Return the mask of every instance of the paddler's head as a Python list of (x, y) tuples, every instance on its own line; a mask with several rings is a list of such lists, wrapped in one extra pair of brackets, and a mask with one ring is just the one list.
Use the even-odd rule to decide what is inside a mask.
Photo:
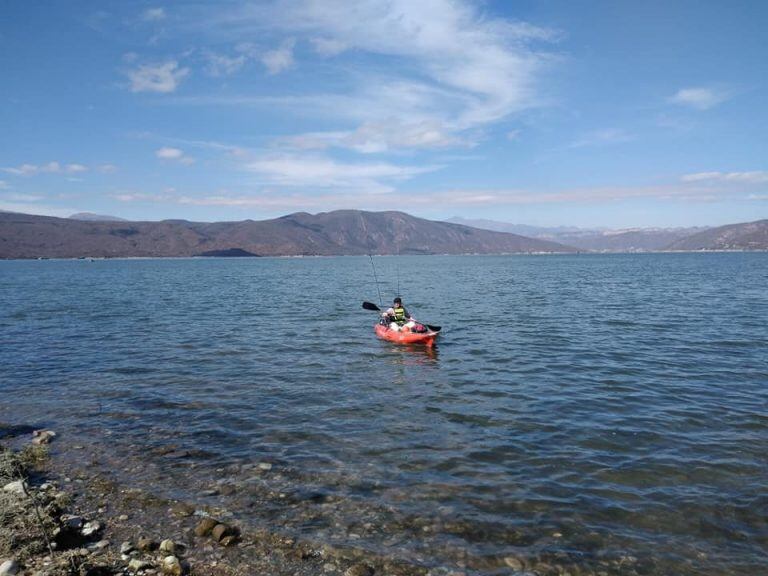
[(394, 303), (395, 307), (399, 307), (402, 306), (402, 299), (399, 297), (395, 297), (394, 299)]

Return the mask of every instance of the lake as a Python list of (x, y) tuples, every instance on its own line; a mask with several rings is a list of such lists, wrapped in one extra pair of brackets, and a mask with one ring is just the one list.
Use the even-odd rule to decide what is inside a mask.
[(75, 440), (101, 455), (99, 461), (131, 484), (152, 486), (169, 496), (226, 506), (243, 525), (266, 526), (313, 540), (359, 547), (444, 571), (461, 569), (471, 574), (509, 574), (511, 555), (527, 566), (555, 565), (614, 574), (758, 574), (768, 566), (768, 253), (537, 256), (425, 256), (373, 258), (385, 306), (398, 292), (416, 319), (444, 327), (435, 350), (400, 347), (374, 338), (375, 313), (361, 309), (362, 300), (380, 302), (368, 257), (31, 261), (0, 261), (0, 423), (53, 428), (60, 434), (58, 451)]

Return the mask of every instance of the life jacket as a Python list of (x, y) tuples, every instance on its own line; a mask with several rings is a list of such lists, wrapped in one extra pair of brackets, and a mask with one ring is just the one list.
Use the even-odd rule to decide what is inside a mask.
[(405, 311), (404, 307), (393, 307), (395, 322), (401, 325), (405, 323)]

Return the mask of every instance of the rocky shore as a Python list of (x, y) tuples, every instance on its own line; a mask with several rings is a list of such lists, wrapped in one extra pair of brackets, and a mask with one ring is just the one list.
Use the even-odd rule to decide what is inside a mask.
[(3, 527), (0, 537), (0, 576), (21, 576), (194, 575), (233, 576), (257, 574), (287, 575), (372, 576), (377, 574), (406, 575), (426, 575), (429, 571), (418, 566), (403, 564), (358, 550), (311, 544), (265, 530), (245, 531), (226, 519), (229, 513), (158, 497), (143, 490), (121, 486), (100, 476), (84, 471), (80, 474), (58, 478), (49, 458), (47, 444), (57, 436), (51, 431), (36, 431), (31, 442), (16, 451), (0, 445), (0, 523)]
[[(511, 554), (460, 555), (461, 545), (438, 550), (456, 567), (430, 566), (430, 550), (405, 560), (400, 554), (382, 555), (366, 547), (311, 539), (313, 530), (298, 538), (280, 519), (298, 513), (303, 523), (317, 522), (316, 507), (336, 511), (354, 505), (313, 494), (300, 501), (286, 493), (270, 491), (244, 505), (258, 518), (260, 506), (272, 520), (261, 529), (256, 522), (243, 527), (217, 496), (239, 489), (226, 481), (202, 492), (195, 502), (168, 497), (175, 492), (173, 484), (130, 485), (105, 471), (95, 454), (77, 464), (63, 460), (48, 446), (58, 437), (52, 430), (24, 431), (13, 434), (13, 447), (0, 445), (0, 576), (124, 576), (182, 575), (239, 576), (258, 574), (280, 576), (463, 576), (474, 574), (517, 576), (627, 576), (659, 573), (653, 562), (642, 562), (630, 555), (595, 557), (588, 563), (584, 551), (547, 550), (534, 555), (523, 552), (529, 543), (521, 533), (507, 534)], [(350, 542), (361, 542), (359, 534), (381, 530), (395, 538), (426, 539), (440, 530), (463, 534), (460, 520), (440, 527), (426, 517), (396, 520), (381, 515), (377, 524), (360, 509), (356, 526), (347, 528)], [(262, 462), (248, 468), (259, 476), (274, 473), (272, 463)], [(555, 544), (563, 535), (554, 532), (548, 540)], [(84, 447), (76, 445), (68, 447), (87, 452)]]

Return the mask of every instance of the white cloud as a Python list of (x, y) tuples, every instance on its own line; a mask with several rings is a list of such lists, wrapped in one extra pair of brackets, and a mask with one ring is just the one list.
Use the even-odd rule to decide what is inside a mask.
[[(216, 28), (228, 30), (237, 39), (278, 32), (309, 42), (317, 53), (328, 57), (346, 50), (374, 59), (370, 66), (332, 69), (344, 89), (343, 93), (317, 94), (301, 98), (284, 98), (279, 104), (306, 113), (330, 115), (343, 120), (372, 125), (393, 122), (400, 126), (418, 126), (425, 122), (440, 125), (447, 137), (410, 138), (387, 142), (385, 148), (443, 146), (452, 139), (463, 144), (467, 138), (463, 133), (498, 121), (524, 109), (542, 104), (536, 85), (540, 73), (555, 60), (538, 47), (539, 43), (555, 41), (558, 37), (553, 31), (513, 21), (490, 17), (474, 4), (460, 0), (390, 1), (362, 0), (357, 2), (300, 0), (278, 0), (268, 4), (246, 4), (219, 15)], [(280, 71), (293, 62), (293, 50), (267, 65), (271, 72)], [(246, 96), (230, 103), (255, 102)]]
[(37, 202), (44, 199), (44, 197), (39, 195), (25, 194), (17, 193), (12, 194), (7, 194), (3, 196), (3, 200), (8, 200), (14, 202), (28, 202), (32, 203)]
[(116, 165), (107, 163), (108, 164), (103, 164), (98, 167), (98, 171), (105, 174), (110, 174), (114, 173), (118, 171), (118, 167)]
[(186, 165), (194, 164), (194, 159), (186, 155), (183, 150), (171, 147), (162, 147), (155, 151), (155, 156), (162, 160), (174, 161)]
[(207, 62), (206, 70), (209, 75), (216, 77), (229, 76), (240, 70), (247, 61), (247, 56), (243, 54), (232, 57), (208, 51), (203, 55)]
[(332, 57), (340, 54), (347, 50), (348, 46), (342, 41), (330, 38), (317, 37), (309, 39), (316, 53), (324, 57)]
[(163, 20), (167, 17), (164, 8), (159, 7), (157, 8), (149, 8), (145, 10), (142, 14), (142, 20), (149, 22), (154, 22)]
[(747, 184), (759, 184), (768, 182), (768, 171), (730, 172), (726, 173), (715, 171), (711, 172), (704, 172), (685, 175), (681, 177), (681, 181), (686, 182), (699, 182), (703, 183), (722, 182), (740, 183)]
[(279, 48), (265, 52), (261, 57), (262, 62), (270, 74), (277, 74), (293, 66), (294, 62), (293, 51), (295, 44), (295, 39), (289, 38), (283, 42)]
[(10, 188), (6, 181), (0, 180), (0, 190), (6, 190)]
[(140, 65), (136, 69), (128, 71), (127, 75), (130, 81), (130, 88), (132, 92), (148, 92), (167, 93), (174, 92), (183, 79), (187, 77), (190, 72), (188, 68), (181, 68), (176, 60), (170, 60), (162, 63)]
[(88, 171), (88, 167), (84, 165), (76, 163), (67, 164), (63, 165), (55, 160), (43, 165), (38, 165), (25, 163), (17, 167), (8, 167), (2, 168), (3, 172), (21, 176), (30, 176), (43, 173), (60, 174), (74, 174)]
[(699, 87), (681, 89), (668, 100), (673, 103), (692, 107), (699, 110), (706, 110), (718, 105), (728, 99), (728, 93), (711, 88)]
[(242, 168), (263, 178), (263, 183), (291, 187), (304, 187), (309, 189), (352, 188), (361, 192), (390, 192), (393, 188), (385, 182), (404, 181), (420, 174), (439, 170), (439, 166), (401, 166), (383, 162), (367, 163), (342, 163), (326, 157), (318, 156), (274, 155), (260, 158), (246, 163)]

